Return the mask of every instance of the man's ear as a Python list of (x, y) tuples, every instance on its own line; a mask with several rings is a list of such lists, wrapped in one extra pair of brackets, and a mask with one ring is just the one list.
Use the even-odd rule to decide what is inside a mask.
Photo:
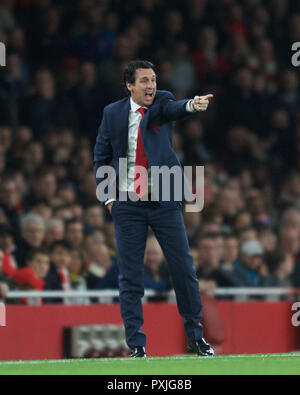
[(127, 82), (126, 85), (127, 88), (130, 93), (132, 90), (132, 85), (131, 84)]

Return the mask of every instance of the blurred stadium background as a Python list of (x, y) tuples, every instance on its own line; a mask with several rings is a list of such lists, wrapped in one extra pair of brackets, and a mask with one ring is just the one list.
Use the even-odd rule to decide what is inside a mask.
[[(170, 0), (73, 0), (2, 0), (0, 6), (0, 41), (6, 45), (6, 67), (0, 67), (0, 295), (7, 306), (6, 327), (0, 327), (0, 360), (38, 359), (86, 356), (94, 357), (126, 355), (117, 298), (118, 276), (114, 230), (110, 215), (96, 200), (92, 151), (104, 106), (124, 96), (121, 84), (123, 70), (129, 60), (141, 58), (153, 61), (157, 67), (159, 89), (171, 90), (178, 99), (212, 92), (215, 96), (208, 112), (177, 124), (174, 136), (174, 146), (183, 165), (205, 165), (205, 209), (200, 213), (183, 213), (205, 305), (203, 317), (207, 340), (215, 346), (218, 353), (288, 352), (300, 349), (300, 329), (292, 325), (292, 304), (299, 300), (300, 276), (300, 113), (299, 69), (292, 66), (292, 44), (300, 41), (300, 6), (298, 0)], [(145, 259), (145, 328), (148, 334), (150, 355), (169, 355), (186, 353), (186, 346), (181, 320), (177, 312), (168, 271), (163, 255), (155, 239), (149, 234)], [(165, 322), (172, 322), (172, 335), (162, 330)]]

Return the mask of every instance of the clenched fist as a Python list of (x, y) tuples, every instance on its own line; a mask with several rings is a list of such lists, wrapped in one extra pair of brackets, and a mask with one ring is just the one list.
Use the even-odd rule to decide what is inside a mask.
[(207, 94), (209, 95), (201, 96), (195, 96), (195, 97), (192, 101), (191, 99), (190, 105), (193, 112), (199, 112), (206, 111), (208, 107), (209, 103), (209, 99), (213, 98), (214, 96), (211, 94)]

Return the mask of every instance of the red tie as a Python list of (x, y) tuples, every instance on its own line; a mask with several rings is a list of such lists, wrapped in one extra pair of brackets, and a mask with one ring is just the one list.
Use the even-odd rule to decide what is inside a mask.
[[(138, 132), (137, 144), (136, 153), (135, 169), (134, 180), (134, 190), (135, 192), (140, 198), (144, 196), (148, 191), (148, 174), (147, 172), (147, 177), (145, 177), (137, 171), (136, 166), (140, 166), (146, 168), (144, 169), (148, 170), (148, 160), (146, 155), (144, 149), (141, 133), (141, 129), (139, 125)], [(138, 110), (142, 116), (142, 118), (145, 114), (147, 110), (145, 108), (141, 107)], [(139, 180), (139, 183), (136, 182)]]

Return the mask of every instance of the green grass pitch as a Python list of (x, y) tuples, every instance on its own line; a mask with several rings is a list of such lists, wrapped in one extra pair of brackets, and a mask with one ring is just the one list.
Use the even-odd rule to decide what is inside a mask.
[(249, 374), (272, 375), (289, 374), (300, 375), (300, 353), (292, 353), (290, 354), (269, 354), (247, 355), (236, 355), (207, 357), (185, 356), (149, 358), (132, 360), (128, 358), (120, 359), (93, 359), (34, 361), (0, 362), (0, 375), (114, 375), (210, 375), (219, 374), (224, 375)]

